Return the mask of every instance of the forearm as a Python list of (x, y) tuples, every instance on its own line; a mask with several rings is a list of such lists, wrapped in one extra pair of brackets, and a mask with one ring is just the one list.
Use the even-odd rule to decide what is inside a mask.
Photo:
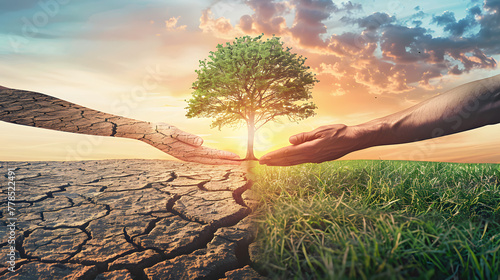
[(156, 130), (151, 123), (136, 120), (105, 113), (91, 109), (44, 94), (28, 91), (0, 88), (0, 120), (16, 124), (31, 126), (61, 131), (103, 136), (126, 137), (124, 138), (141, 139), (146, 135), (152, 133)]
[(235, 159), (240, 158), (235, 154), (202, 146), (203, 140), (198, 136), (182, 131), (174, 126), (162, 123), (151, 123), (113, 115), (90, 109), (82, 106), (40, 93), (4, 88), (0, 86), (0, 120), (12, 123), (61, 131), (103, 136), (123, 137), (139, 140), (151, 145), (163, 152), (182, 160), (211, 164), (240, 164)]
[(364, 148), (373, 146), (406, 143), (443, 136), (468, 130), (491, 124), (500, 123), (500, 75), (472, 82), (458, 87), (400, 112), (353, 127), (358, 132), (364, 134), (366, 141), (360, 144)]

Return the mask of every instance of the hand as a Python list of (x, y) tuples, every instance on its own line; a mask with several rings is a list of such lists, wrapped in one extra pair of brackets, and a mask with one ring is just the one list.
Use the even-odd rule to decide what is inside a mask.
[(309, 132), (306, 132), (291, 136), (288, 140), (292, 145), (271, 152), (261, 157), (260, 164), (276, 166), (287, 166), (305, 163), (318, 163), (337, 159), (351, 152), (362, 148), (360, 137), (360, 131), (355, 127), (350, 127), (340, 124), (323, 126)]
[(164, 152), (181, 160), (193, 162), (197, 162), (207, 164), (228, 164), (239, 165), (242, 161), (238, 161), (239, 156), (233, 153), (209, 148), (202, 146), (203, 140), (201, 137), (185, 132), (171, 125), (162, 123), (158, 124), (153, 124), (154, 133), (145, 135), (140, 140), (145, 142), (159, 149)]
[(17, 108), (4, 114), (0, 110), (0, 120), (12, 123), (68, 132), (102, 136), (123, 137), (143, 141), (181, 160), (212, 164), (240, 164), (238, 156), (233, 153), (202, 147), (203, 141), (200, 137), (185, 132), (173, 126), (162, 123), (156, 124), (113, 115), (88, 108), (41, 93), (21, 90), (7, 89), (0, 86), (0, 107)]

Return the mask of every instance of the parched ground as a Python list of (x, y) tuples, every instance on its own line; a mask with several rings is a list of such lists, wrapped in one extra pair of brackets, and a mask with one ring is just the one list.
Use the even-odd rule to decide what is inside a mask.
[[(59, 162), (0, 162), (0, 183), (2, 190), (0, 205), (1, 222), (0, 231), (0, 279), (258, 279), (262, 278), (250, 267), (251, 261), (248, 249), (254, 238), (255, 233), (252, 224), (252, 209), (257, 204), (250, 191), (251, 184), (242, 167), (205, 165), (170, 161), (148, 160), (106, 160), (102, 161)], [(12, 221), (16, 224), (15, 235), (16, 260), (15, 273), (8, 270), (9, 236), (13, 232), (6, 226)], [(8, 169), (14, 170), (15, 198), (12, 214), (8, 210)]]

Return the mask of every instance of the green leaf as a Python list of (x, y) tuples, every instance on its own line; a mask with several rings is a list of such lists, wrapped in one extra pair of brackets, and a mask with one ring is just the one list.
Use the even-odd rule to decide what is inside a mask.
[(297, 121), (313, 116), (316, 106), (312, 103), (304, 103), (312, 97), (310, 90), (318, 81), (313, 73), (308, 71), (309, 67), (304, 65), (306, 58), (290, 52), (290, 47), (284, 48), (280, 38), (274, 36), (262, 41), (264, 34), (253, 37), (247, 36), (236, 38), (232, 43), (228, 42), (224, 45), (218, 43), (216, 51), (210, 51), (207, 59), (199, 61), (199, 68), (196, 72), (198, 78), (193, 84), (194, 91), (191, 99), (187, 101), (187, 118), (200, 117), (210, 117), (215, 118), (210, 127), (235, 126), (243, 122), (250, 123), (257, 129), (267, 122), (276, 120), (282, 116), (292, 121)]

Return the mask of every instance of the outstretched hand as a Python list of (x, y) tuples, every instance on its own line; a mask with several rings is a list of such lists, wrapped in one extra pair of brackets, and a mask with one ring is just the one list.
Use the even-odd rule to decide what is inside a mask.
[(312, 131), (294, 135), (289, 138), (289, 141), (292, 145), (271, 152), (261, 157), (260, 164), (276, 166), (287, 166), (305, 163), (318, 163), (337, 159), (353, 151), (363, 148), (359, 134), (359, 132), (357, 128), (339, 124), (322, 126)]
[(41, 93), (23, 90), (9, 89), (0, 86), (0, 107), (13, 108), (6, 112), (0, 112), (0, 121), (61, 131), (91, 135), (119, 137), (128, 138), (143, 141), (181, 160), (211, 164), (240, 164), (238, 155), (232, 153), (213, 149), (202, 146), (203, 140), (198, 136), (182, 131), (174, 126), (162, 123), (154, 124), (147, 122), (135, 120), (98, 111), (54, 97)]
[(154, 133), (146, 134), (141, 140), (151, 145), (172, 156), (184, 161), (197, 162), (207, 164), (230, 164), (239, 165), (242, 161), (238, 161), (239, 156), (233, 153), (225, 151), (210, 148), (202, 146), (204, 140), (200, 137), (183, 131), (174, 126), (162, 123), (159, 124), (153, 124)]

